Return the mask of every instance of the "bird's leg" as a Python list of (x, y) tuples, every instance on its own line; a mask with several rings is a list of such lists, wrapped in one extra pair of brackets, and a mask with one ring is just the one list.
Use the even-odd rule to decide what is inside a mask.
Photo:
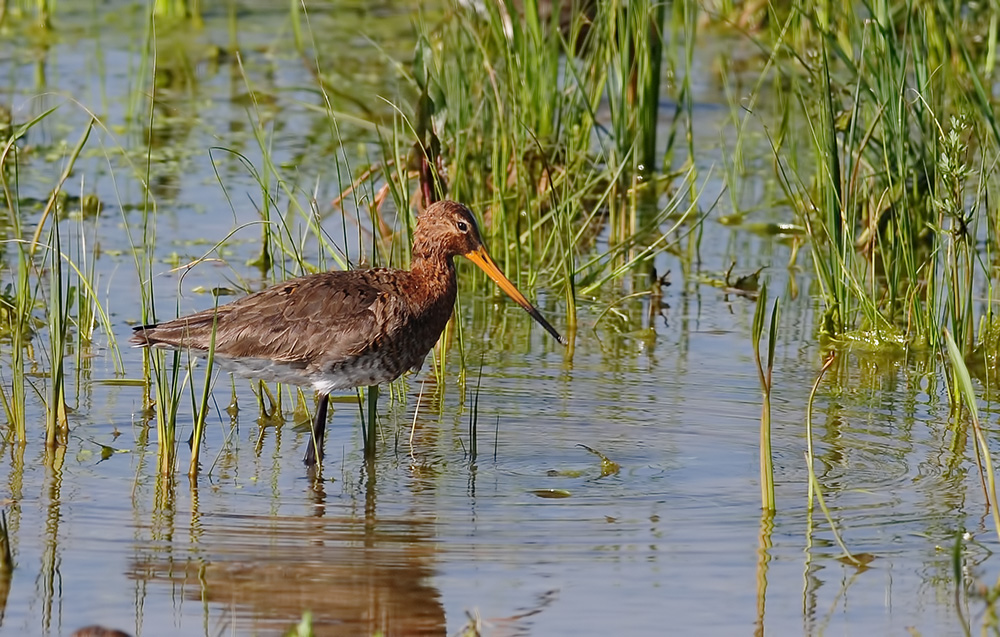
[(320, 398), (317, 407), (315, 417), (312, 424), (312, 433), (303, 462), (308, 466), (316, 465), (318, 461), (322, 461), (328, 402), (329, 398), (328, 394), (320, 394)]

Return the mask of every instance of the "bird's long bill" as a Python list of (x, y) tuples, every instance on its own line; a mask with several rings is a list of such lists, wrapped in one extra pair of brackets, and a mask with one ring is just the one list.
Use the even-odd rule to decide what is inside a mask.
[(523, 308), (549, 333), (564, 345), (568, 343), (547, 321), (540, 313), (521, 293), (509, 279), (505, 276), (486, 251), (484, 247), (479, 248), (463, 255), (479, 267), (508, 295)]

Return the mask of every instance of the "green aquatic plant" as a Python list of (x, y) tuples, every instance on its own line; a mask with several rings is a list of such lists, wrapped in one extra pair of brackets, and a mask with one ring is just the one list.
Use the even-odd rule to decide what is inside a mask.
[(963, 405), (967, 409), (974, 433), (976, 459), (979, 469), (979, 473), (988, 509), (991, 513), (995, 531), (1000, 539), (1000, 502), (997, 495), (995, 473), (987, 440), (980, 422), (978, 405), (970, 374), (961, 351), (950, 332), (946, 330), (944, 334), (951, 371), (951, 383), (959, 398), (955, 405)]
[[(989, 272), (973, 246), (981, 233), (991, 179), (987, 161), (998, 145), (997, 122), (984, 91), (978, 57), (989, 55), (969, 33), (979, 28), (946, 3), (929, 3), (922, 11), (895, 10), (895, 5), (882, 1), (869, 3), (867, 14), (839, 5), (817, 5), (783, 15), (775, 10), (771, 58), (807, 115), (808, 129), (781, 126), (780, 137), (772, 137), (780, 182), (810, 239), (810, 252), (825, 307), (819, 329), (821, 336), (836, 338), (845, 333), (903, 329), (908, 344), (941, 348), (940, 329), (949, 325), (964, 352), (973, 345), (973, 288)], [(813, 148), (813, 164), (804, 166), (795, 152), (804, 146)], [(989, 250), (996, 238), (989, 232)]]
[(586, 445), (582, 444), (576, 445), (599, 457), (601, 461), (600, 469), (601, 477), (607, 477), (613, 475), (617, 475), (621, 469), (620, 465), (608, 458), (605, 454)]
[[(21, 199), (19, 195), (19, 143), (28, 131), (56, 109), (52, 107), (14, 130), (0, 152), (0, 173), (16, 255), (15, 262), (16, 273), (8, 284), (0, 310), (5, 326), (3, 330), (10, 339), (11, 391), (0, 389), (0, 399), (17, 441), (26, 443), (28, 433), (25, 424), (27, 388), (33, 387), (45, 406), (45, 440), (49, 447), (66, 442), (68, 430), (69, 377), (65, 357), (71, 346), (75, 352), (76, 387), (79, 392), (87, 362), (84, 353), (99, 326), (109, 335), (113, 333), (108, 313), (97, 296), (94, 263), (96, 256), (95, 248), (86, 244), (87, 229), (84, 216), (96, 208), (86, 196), (80, 198), (79, 242), (76, 250), (64, 250), (64, 236), (73, 234), (60, 218), (66, 215), (65, 202), (70, 201), (62, 188), (77, 166), (96, 121), (91, 117), (73, 148), (64, 157), (62, 170), (29, 236), (22, 224)], [(36, 351), (43, 351), (49, 359), (44, 388), (26, 382), (25, 367)], [(109, 349), (119, 372), (123, 369), (117, 345), (112, 339)], [(32, 340), (41, 333), (47, 340), (47, 348), (35, 351)], [(44, 320), (38, 316), (44, 309)]]
[(69, 427), (66, 400), (66, 377), (64, 357), (66, 352), (68, 333), (71, 321), (68, 276), (64, 274), (64, 267), (59, 215), (53, 208), (64, 183), (69, 177), (91, 133), (95, 121), (91, 119), (67, 159), (62, 173), (43, 211), (28, 251), (29, 259), (40, 245), (39, 240), (47, 218), (51, 212), (52, 221), (49, 225), (49, 239), (46, 245), (48, 259), (49, 283), (47, 292), (49, 296), (47, 312), (50, 368), (46, 401), (46, 444), (49, 448), (66, 443)]
[(766, 364), (761, 359), (760, 344), (765, 326), (765, 315), (768, 298), (766, 284), (762, 284), (758, 298), (751, 333), (752, 344), (762, 393), (762, 404), (759, 445), (761, 502), (762, 508), (768, 512), (776, 509), (774, 486), (773, 453), (771, 443), (771, 405), (772, 377), (779, 319), (779, 299), (775, 299), (768, 323), (768, 338)]
[(27, 359), (25, 354), (36, 331), (43, 324), (34, 317), (39, 291), (36, 268), (33, 260), (34, 248), (21, 221), (20, 172), (20, 144), (27, 133), (57, 109), (53, 107), (45, 110), (24, 124), (11, 128), (0, 150), (0, 179), (13, 243), (15, 247), (15, 266), (11, 284), (4, 292), (8, 300), (4, 314), (11, 343), (11, 370), (10, 393), (5, 390), (5, 382), (0, 390), (0, 396), (8, 422), (13, 430), (15, 440), (22, 445), (27, 444), (27, 404), (28, 386), (25, 375)]
[(469, 413), (469, 425), (468, 429), (469, 437), (469, 442), (468, 453), (470, 466), (474, 466), (478, 455), (478, 435), (479, 413), (479, 404), (482, 375), (482, 362), (481, 360), (473, 399), (472, 408)]
[(972, 167), (968, 165), (968, 125), (965, 118), (952, 116), (949, 132), (940, 131), (941, 152), (938, 162), (938, 173), (940, 181), (939, 196), (934, 202), (938, 210), (938, 217), (934, 226), (944, 253), (941, 265), (947, 279), (941, 283), (941, 293), (945, 297), (941, 303), (945, 320), (962, 352), (968, 352), (972, 345), (973, 335), (974, 280), (977, 263), (975, 240), (978, 227), (978, 216), (968, 209), (965, 202), (969, 178), (975, 174)]
[[(191, 442), (191, 455), (188, 474), (191, 478), (196, 477), (200, 470), (200, 455), (206, 426), (213, 374), (215, 350), (215, 327), (213, 319), (213, 329), (209, 347), (207, 352), (203, 386), (199, 398), (194, 396), (194, 383), (191, 384), (192, 402), (194, 409), (194, 418)], [(189, 362), (188, 375), (192, 377), (193, 367)]]
[(69, 326), (67, 287), (63, 272), (63, 265), (58, 215), (54, 215), (48, 246), (49, 267), (48, 306), (48, 326), (50, 370), (48, 376), (48, 390), (45, 401), (46, 413), (46, 446), (50, 449), (57, 445), (63, 445), (67, 442), (69, 424), (67, 415), (65, 381), (66, 377), (64, 359)]
[[(33, 313), (38, 286), (32, 284), (32, 272), (25, 242), (17, 241), (15, 250), (16, 270), (7, 293), (4, 315), (10, 342), (10, 362), (11, 378), (8, 392), (6, 382), (0, 382), (0, 395), (8, 424), (12, 428), (15, 440), (23, 446), (27, 441), (27, 387), (25, 373), (26, 359), (25, 352), (34, 333), (34, 317)], [(17, 211), (10, 207), (15, 235), (21, 235)]]

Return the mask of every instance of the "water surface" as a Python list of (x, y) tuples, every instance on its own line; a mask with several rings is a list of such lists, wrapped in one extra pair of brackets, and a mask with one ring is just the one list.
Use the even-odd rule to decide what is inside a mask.
[[(299, 460), (309, 437), (290, 409), (283, 424), (259, 421), (253, 383), (219, 374), (205, 451), (206, 473), (195, 481), (157, 476), (155, 438), (141, 386), (106, 382), (120, 378), (104, 335), (89, 348), (73, 384), (70, 444), (47, 460), (42, 442), (44, 409), (32, 396), (28, 447), (5, 446), (0, 475), (16, 563), (0, 633), (61, 635), (95, 622), (140, 635), (282, 634), (311, 611), (317, 635), (442, 635), (477, 624), (485, 635), (650, 634), (959, 634), (950, 550), (964, 529), (983, 543), (966, 547), (966, 566), (989, 583), (996, 570), (987, 559), (996, 548), (966, 434), (952, 420), (935, 362), (843, 351), (816, 396), (814, 421), (818, 476), (834, 521), (851, 550), (875, 556), (866, 569), (845, 564), (823, 512), (807, 508), (805, 410), (823, 355), (815, 341), (816, 307), (807, 258), (788, 269), (789, 243), (721, 225), (706, 221), (698, 272), (671, 255), (658, 256), (656, 269), (673, 273), (662, 314), (648, 315), (648, 300), (622, 306), (632, 322), (603, 313), (618, 291), (583, 302), (573, 350), (559, 346), (514, 305), (495, 296), (460, 299), (466, 366), (451, 355), (439, 385), (430, 369), (403, 380), (380, 402), (382, 442), (372, 463), (362, 459), (357, 404), (338, 401), (329, 429), (324, 482), (310, 482)], [(329, 233), (351, 252), (342, 217), (329, 206), (351, 174), (344, 157), (362, 166), (378, 151), (370, 131), (345, 119), (339, 140), (320, 112), (311, 74), (294, 52), (284, 11), (242, 4), (237, 65), (224, 11), (205, 13), (205, 27), (185, 47), (163, 34), (165, 82), (151, 129), (133, 93), (143, 34), (144, 10), (67, 9), (55, 38), (44, 45), (19, 32), (0, 42), (1, 99), (21, 121), (59, 102), (62, 107), (31, 135), (20, 187), (22, 198), (44, 200), (59, 165), (43, 156), (75, 143), (90, 110), (102, 115), (101, 150), (86, 155), (67, 190), (98, 194), (106, 206), (97, 219), (70, 233), (101, 244), (97, 273), (120, 343), (140, 316), (138, 279), (125, 226), (139, 221), (142, 136), (157, 137), (150, 181), (157, 209), (157, 303), (163, 316), (212, 306), (200, 287), (264, 285), (259, 270), (244, 264), (257, 253), (262, 190), (246, 165), (259, 167), (262, 156), (251, 129), (263, 117), (275, 160), (295, 169), (297, 193), (318, 201)], [(410, 5), (335, 2), (314, 10), (313, 29), (339, 46), (322, 46), (324, 67), (344, 83), (335, 108), (375, 120), (392, 115), (374, 96), (403, 92), (387, 58), (407, 59), (413, 42)], [(734, 259), (746, 272), (761, 267), (783, 304), (773, 406), (778, 512), (772, 519), (759, 509), (758, 436), (761, 396), (750, 343), (753, 302), (699, 282), (724, 271)], [(700, 169), (706, 173), (720, 158), (718, 131), (728, 120), (720, 85), (707, 80), (696, 82)], [(763, 145), (746, 153), (762, 174), (747, 176), (744, 192), (767, 203), (770, 149)], [(198, 258), (235, 229), (218, 260), (202, 263), (182, 277), (172, 267)], [(561, 307), (543, 280), (532, 293), (561, 330)], [(468, 418), (479, 385), (478, 456), (472, 459)], [(142, 377), (141, 353), (124, 349), (125, 378)], [(579, 445), (596, 449), (621, 466), (617, 473), (602, 476), (600, 459)], [(778, 205), (760, 219), (787, 223), (792, 215)], [(696, 63), (707, 69), (718, 52), (706, 49)], [(710, 180), (704, 196), (711, 201), (723, 184)], [(234, 390), (239, 410), (234, 418), (225, 411)], [(12, 267), (0, 251), (5, 278)]]

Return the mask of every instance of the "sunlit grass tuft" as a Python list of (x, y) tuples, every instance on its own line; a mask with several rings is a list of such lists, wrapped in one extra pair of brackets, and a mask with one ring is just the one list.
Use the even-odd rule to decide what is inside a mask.
[[(986, 239), (986, 252), (994, 251), (995, 232), (988, 230), (988, 200), (995, 185), (989, 163), (998, 150), (998, 123), (985, 93), (976, 56), (987, 53), (970, 34), (975, 16), (957, 16), (947, 3), (929, 3), (920, 11), (895, 11), (888, 2), (874, 2), (866, 15), (836, 4), (785, 14), (772, 8), (775, 70), (790, 84), (789, 93), (807, 115), (808, 128), (783, 126), (772, 139), (779, 179), (810, 240), (810, 251), (825, 310), (817, 328), (822, 339), (840, 340), (854, 333), (875, 335), (900, 331), (909, 346), (942, 349), (941, 328), (950, 328), (961, 351), (969, 353), (975, 341), (977, 287), (985, 285), (992, 297), (991, 272), (976, 243)], [(803, 163), (800, 148), (812, 148), (812, 163)], [(792, 56), (787, 60), (778, 55), (783, 46)]]

